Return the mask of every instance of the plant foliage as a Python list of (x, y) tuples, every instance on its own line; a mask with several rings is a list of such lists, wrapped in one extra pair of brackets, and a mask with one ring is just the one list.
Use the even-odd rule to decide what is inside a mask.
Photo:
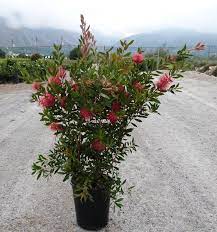
[[(82, 15), (81, 20), (82, 34), (80, 38), (80, 48), (81, 56), (72, 63), (68, 75), (62, 67), (64, 55), (61, 51), (61, 46), (54, 45), (53, 59), (47, 71), (50, 77), (47, 82), (43, 79), (41, 83), (33, 83), (36, 91), (32, 96), (32, 100), (42, 105), (41, 120), (55, 132), (56, 142), (53, 149), (47, 154), (40, 154), (32, 166), (33, 172), (38, 177), (49, 177), (56, 173), (64, 175), (63, 181), (72, 179), (75, 189), (76, 196), (85, 201), (90, 195), (90, 189), (102, 186), (108, 190), (114, 202), (118, 207), (122, 206), (123, 185), (126, 181), (121, 179), (119, 172), (119, 166), (129, 153), (136, 151), (137, 146), (132, 135), (134, 128), (152, 113), (158, 113), (160, 102), (159, 97), (168, 92), (180, 91), (179, 84), (173, 84), (172, 80), (182, 77), (181, 72), (185, 66), (185, 60), (191, 55), (186, 46), (177, 53), (176, 58), (172, 60), (167, 57), (159, 65), (159, 69), (169, 70), (167, 74), (155, 69), (156, 65), (151, 58), (143, 60), (143, 56), (140, 50), (132, 56), (127, 50), (134, 41), (120, 41), (120, 47), (115, 50), (111, 48), (103, 52), (97, 52), (94, 38)], [(145, 67), (141, 71), (141, 66)]]
[(0, 58), (5, 58), (6, 57), (6, 53), (1, 49), (0, 50)]

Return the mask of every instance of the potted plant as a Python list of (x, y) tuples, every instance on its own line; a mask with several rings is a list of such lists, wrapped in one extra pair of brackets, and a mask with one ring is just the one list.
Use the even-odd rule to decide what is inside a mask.
[[(96, 230), (107, 225), (110, 200), (118, 207), (122, 206), (123, 185), (127, 180), (122, 180), (119, 174), (119, 165), (131, 151), (135, 151), (137, 146), (131, 135), (132, 131), (143, 118), (147, 118), (150, 113), (157, 113), (160, 105), (159, 98), (167, 92), (173, 93), (180, 90), (179, 84), (173, 81), (183, 76), (179, 73), (185, 66), (185, 61), (190, 55), (190, 51), (185, 47), (178, 51), (177, 55), (166, 57), (160, 65), (160, 69), (169, 70), (165, 72), (159, 71), (152, 65), (156, 63), (151, 59), (145, 59), (140, 49), (132, 56), (128, 49), (133, 42), (121, 41), (121, 46), (115, 50), (111, 49), (101, 52), (96, 51), (94, 36), (81, 15), (81, 25), (82, 33), (79, 46), (81, 53), (81, 57), (71, 63), (70, 76), (63, 67), (64, 56), (61, 50), (61, 46), (54, 45), (53, 60), (47, 71), (49, 76), (48, 81), (44, 82), (34, 82), (33, 87), (36, 92), (32, 95), (33, 101), (38, 102), (42, 108), (41, 119), (56, 135), (56, 142), (53, 149), (46, 155), (39, 154), (37, 161), (32, 165), (33, 173), (38, 177), (48, 177), (56, 173), (64, 175), (63, 181), (69, 180), (72, 185), (78, 225), (85, 229)], [(151, 67), (144, 70), (140, 67)]]

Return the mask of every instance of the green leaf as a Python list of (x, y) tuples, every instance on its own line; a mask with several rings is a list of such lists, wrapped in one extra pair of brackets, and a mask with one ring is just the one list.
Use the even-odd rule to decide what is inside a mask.
[(107, 95), (103, 93), (100, 93), (100, 97), (101, 96), (104, 98), (109, 99), (111, 98)]

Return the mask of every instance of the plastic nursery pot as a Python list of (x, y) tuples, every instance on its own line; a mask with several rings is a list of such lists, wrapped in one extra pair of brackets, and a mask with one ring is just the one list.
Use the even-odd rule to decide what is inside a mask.
[(89, 198), (85, 201), (81, 201), (79, 197), (74, 197), (75, 208), (76, 212), (77, 224), (82, 228), (88, 230), (96, 231), (101, 229), (107, 225), (109, 217), (109, 212), (110, 200), (109, 193), (105, 191), (106, 190), (99, 188), (95, 188), (97, 189), (93, 189), (90, 193), (92, 197), (91, 201)]

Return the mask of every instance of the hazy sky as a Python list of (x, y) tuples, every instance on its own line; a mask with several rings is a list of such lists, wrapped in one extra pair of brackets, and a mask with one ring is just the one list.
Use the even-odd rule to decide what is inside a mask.
[(30, 27), (48, 26), (79, 31), (79, 16), (82, 12), (90, 25), (94, 29), (110, 35), (115, 34), (124, 36), (142, 32), (146, 32), (163, 28), (175, 27), (188, 28), (204, 32), (213, 32), (217, 33), (217, 0), (130, 0), (105, 0), (107, 1), (101, 0), (0, 0), (0, 16), (6, 16), (14, 26), (18, 26), (22, 25)]

